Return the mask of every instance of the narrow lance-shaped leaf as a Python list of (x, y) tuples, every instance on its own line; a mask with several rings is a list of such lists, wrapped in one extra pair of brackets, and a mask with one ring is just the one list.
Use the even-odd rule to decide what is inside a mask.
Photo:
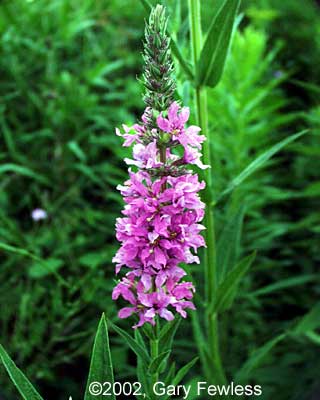
[(239, 283), (241, 279), (250, 267), (256, 255), (254, 251), (254, 253), (240, 261), (236, 267), (228, 274), (223, 282), (218, 287), (216, 296), (214, 304), (210, 307), (210, 312), (221, 312), (231, 307), (234, 300)]
[(12, 381), (18, 390), (24, 400), (43, 400), (43, 399), (27, 378), (22, 372), (16, 365), (4, 349), (2, 345), (0, 345), (0, 358)]
[(280, 335), (269, 341), (261, 347), (254, 351), (251, 357), (247, 360), (239, 371), (236, 375), (235, 380), (238, 383), (244, 383), (249, 381), (250, 375), (254, 369), (261, 365), (261, 364), (269, 354), (274, 347), (281, 341), (286, 337), (286, 334), (280, 334)]
[(42, 270), (46, 269), (56, 277), (59, 282), (60, 283), (64, 286), (69, 287), (69, 285), (59, 274), (53, 267), (52, 269), (52, 264), (46, 260), (44, 260), (32, 253), (23, 248), (19, 248), (2, 242), (0, 242), (0, 249), (9, 252), (23, 256), (29, 257), (30, 258), (36, 261), (42, 266)]
[(318, 328), (320, 325), (320, 302), (319, 302), (305, 315), (304, 315), (297, 325), (293, 331), (296, 334), (304, 334), (308, 332)]
[[(105, 382), (110, 382), (112, 385), (114, 381), (113, 370), (109, 341), (107, 323), (104, 314), (103, 314), (100, 321), (95, 338), (92, 354), (89, 373), (85, 395), (84, 400), (102, 399), (106, 398), (103, 394), (99, 395), (94, 395), (90, 393), (89, 387), (92, 382), (98, 382), (102, 384)], [(113, 393), (110, 396), (111, 399), (115, 400)]]
[(0, 175), (9, 172), (19, 175), (25, 176), (32, 179), (36, 180), (41, 183), (45, 185), (50, 186), (51, 184), (49, 180), (44, 176), (39, 174), (28, 168), (24, 166), (19, 165), (10, 163), (8, 163), (0, 166)]
[(204, 85), (212, 87), (217, 85), (222, 75), (229, 47), (236, 16), (238, 8), (239, 8), (240, 0), (225, 0), (225, 1), (217, 13), (214, 17), (208, 32), (207, 37), (200, 55), (196, 70), (197, 72), (197, 83), (199, 86)]
[[(172, 382), (169, 382), (169, 384), (176, 386), (180, 383), (189, 371), (196, 363), (198, 361), (198, 357), (196, 357), (179, 370), (175, 377), (173, 378)], [(168, 394), (164, 399), (165, 400), (169, 398)]]
[(171, 350), (166, 350), (168, 351), (163, 352), (157, 356), (157, 357), (152, 360), (148, 369), (148, 372), (151, 374), (158, 373), (166, 359), (170, 356)]
[(306, 284), (307, 283), (317, 280), (320, 277), (316, 274), (309, 274), (307, 275), (303, 275), (289, 278), (281, 280), (261, 288), (251, 293), (250, 296), (263, 296), (278, 291), (288, 288)]
[(168, 372), (164, 380), (164, 384), (165, 382), (166, 386), (170, 384), (171, 384), (172, 381), (175, 375), (176, 370), (176, 366), (175, 362), (172, 362)]
[(145, 363), (149, 365), (151, 360), (149, 355), (146, 351), (144, 347), (143, 347), (132, 337), (126, 332), (125, 331), (114, 324), (110, 322), (110, 324), (115, 331), (126, 341), (130, 348), (134, 351), (136, 355), (142, 359)]
[[(142, 385), (142, 389), (144, 394), (145, 393), (147, 398), (151, 397), (150, 394), (150, 386), (148, 381), (147, 366), (139, 356), (137, 359), (137, 367), (136, 371), (138, 380)], [(136, 329), (134, 335), (135, 333), (135, 339), (146, 351), (147, 353), (145, 342), (139, 330), (140, 329)]]
[(224, 279), (226, 274), (233, 268), (236, 262), (238, 249), (240, 242), (244, 213), (244, 208), (241, 206), (234, 214), (229, 217), (219, 237), (217, 245), (217, 278), (219, 283)]
[(160, 345), (163, 350), (170, 349), (171, 349), (172, 344), (173, 340), (182, 319), (178, 316), (177, 315), (173, 321), (165, 324), (160, 333)]
[(198, 361), (198, 357), (196, 357), (179, 370), (172, 382), (172, 385), (176, 386), (177, 385), (182, 381), (185, 376), (189, 371), (196, 363)]
[(292, 142), (296, 140), (308, 132), (308, 130), (304, 130), (295, 134), (283, 140), (276, 144), (266, 151), (264, 152), (253, 161), (235, 178), (231, 182), (226, 189), (219, 197), (217, 201), (220, 201), (222, 197), (228, 194), (241, 184), (245, 180), (257, 170), (263, 166), (266, 162), (278, 152), (286, 146)]

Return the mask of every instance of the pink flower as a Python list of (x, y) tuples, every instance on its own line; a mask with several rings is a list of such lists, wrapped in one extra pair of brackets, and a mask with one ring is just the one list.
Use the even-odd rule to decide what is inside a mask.
[(147, 169), (160, 167), (162, 164), (159, 159), (159, 151), (157, 147), (156, 140), (146, 145), (146, 146), (140, 143), (135, 144), (133, 148), (133, 160), (126, 158), (125, 157), (125, 161), (127, 165), (134, 165), (142, 169), (145, 168)]
[[(156, 315), (169, 321), (174, 318), (174, 311), (186, 318), (186, 309), (196, 309), (191, 301), (195, 289), (191, 283), (180, 281), (186, 274), (179, 264), (199, 263), (197, 249), (206, 245), (200, 231), (205, 229), (201, 222), (204, 216), (205, 206), (198, 194), (205, 187), (205, 183), (199, 181), (198, 176), (184, 169), (177, 174), (171, 174), (171, 169), (178, 159), (172, 152), (172, 147), (179, 143), (184, 147), (183, 163), (188, 164), (196, 164), (201, 168), (205, 168), (201, 161), (201, 147), (204, 137), (199, 134), (200, 130), (197, 126), (184, 127), (189, 117), (189, 108), (181, 107), (175, 102), (168, 108), (167, 119), (161, 115), (156, 119), (161, 132), (153, 132), (147, 137), (147, 123), (151, 111), (147, 110), (142, 118), (143, 126), (136, 125), (132, 128), (124, 127), (125, 146), (136, 143), (133, 148), (133, 159), (125, 159), (126, 163), (139, 169), (135, 172), (129, 169), (129, 179), (118, 187), (124, 199), (125, 206), (122, 212), (123, 216), (116, 221), (116, 236), (121, 245), (112, 261), (116, 264), (117, 275), (124, 268), (130, 270), (114, 289), (112, 297), (115, 301), (120, 297), (131, 305), (119, 311), (119, 318), (126, 318), (134, 314), (138, 316), (138, 322), (133, 328), (141, 327), (144, 323), (154, 324)], [(159, 142), (156, 138), (162, 132), (170, 133), (170, 139), (166, 146), (166, 163), (160, 162)]]
[(165, 118), (161, 115), (158, 116), (157, 121), (158, 127), (163, 131), (171, 134), (172, 143), (177, 142), (183, 146), (184, 150), (184, 157), (183, 159), (186, 164), (194, 164), (203, 169), (210, 167), (202, 163), (200, 159), (201, 155), (200, 151), (202, 144), (206, 139), (204, 135), (198, 135), (202, 128), (195, 126), (191, 126), (185, 129), (185, 124), (189, 118), (189, 108), (185, 107), (181, 108), (175, 101), (169, 108), (168, 113), (168, 118)]
[[(116, 135), (119, 136), (123, 137), (125, 140), (125, 142), (123, 144), (123, 146), (127, 147), (131, 146), (134, 142), (140, 143), (141, 132), (138, 131), (140, 130), (135, 130), (134, 127), (128, 127), (127, 125), (123, 124), (122, 126), (124, 130), (125, 133), (123, 135), (117, 127), (116, 130)], [(137, 128), (138, 126), (139, 125), (134, 126)]]
[(180, 131), (184, 130), (184, 126), (186, 122), (187, 122), (189, 118), (190, 112), (188, 107), (183, 107), (180, 111), (180, 107), (177, 102), (173, 102), (170, 106), (168, 110), (168, 118), (165, 118), (161, 115), (158, 116), (157, 121), (158, 127), (165, 132), (170, 133), (177, 131), (176, 134), (180, 133)]

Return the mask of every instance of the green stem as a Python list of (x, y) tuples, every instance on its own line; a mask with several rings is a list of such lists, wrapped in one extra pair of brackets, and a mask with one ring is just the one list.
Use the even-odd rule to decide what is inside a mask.
[[(159, 353), (159, 328), (158, 321), (156, 321), (156, 324), (153, 329), (154, 337), (154, 339), (151, 339), (150, 342), (150, 348), (151, 358), (153, 359), (157, 357), (158, 357)], [(152, 387), (159, 379), (159, 375), (158, 373), (154, 373), (151, 377)], [(151, 389), (151, 393), (153, 392)]]
[[(205, 276), (205, 290), (206, 300), (208, 307), (214, 300), (214, 296), (217, 286), (216, 259), (216, 250), (212, 190), (212, 176), (211, 169), (204, 170), (204, 176), (206, 183), (206, 188), (204, 192), (204, 198), (206, 205), (206, 211), (205, 222), (206, 228), (205, 235), (207, 246), (205, 250), (204, 264)], [(202, 86), (196, 86), (195, 91), (195, 97), (197, 118), (197, 122), (202, 129), (202, 133), (208, 139), (204, 142), (203, 151), (203, 158), (204, 164), (211, 164), (212, 159), (210, 145), (208, 127), (208, 116), (207, 95), (206, 88)], [(217, 314), (212, 315), (208, 313), (207, 317), (208, 341), (208, 350), (215, 364), (215, 379), (225, 381), (225, 376), (222, 365), (219, 347), (218, 326)], [(200, 8), (200, 0), (189, 0), (190, 25), (192, 50), (195, 70), (201, 53), (202, 43), (201, 15)]]

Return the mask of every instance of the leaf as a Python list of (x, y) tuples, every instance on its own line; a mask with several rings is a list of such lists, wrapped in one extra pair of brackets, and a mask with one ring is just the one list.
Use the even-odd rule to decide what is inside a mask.
[(212, 357), (212, 356), (209, 352), (208, 348), (209, 347), (204, 344), (202, 346), (203, 361), (205, 370), (209, 375), (214, 377), (215, 382), (222, 385), (226, 384), (226, 378), (224, 373), (219, 364), (219, 362), (216, 357)]
[(239, 8), (240, 0), (226, 0), (213, 19), (197, 65), (197, 83), (199, 87), (204, 85), (212, 87), (217, 85), (222, 75), (230, 43), (235, 20), (238, 8)]
[(176, 366), (175, 362), (172, 362), (168, 372), (164, 380), (164, 382), (166, 385), (167, 386), (171, 383), (175, 375), (176, 367)]
[(14, 384), (23, 398), (23, 399), (28, 400), (43, 400), (40, 395), (27, 378), (22, 372), (16, 365), (4, 349), (2, 345), (0, 345), (0, 358), (11, 380)]
[(215, 299), (214, 305), (210, 309), (211, 312), (221, 312), (231, 307), (234, 300), (239, 283), (241, 279), (250, 267), (254, 259), (255, 259), (256, 253), (254, 252), (239, 262), (237, 266), (229, 272), (224, 281), (218, 286), (217, 293)]
[(88, 252), (79, 258), (79, 263), (84, 266), (91, 269), (95, 269), (100, 265), (104, 264), (109, 255), (106, 249), (102, 251), (96, 252)]
[(298, 334), (304, 334), (317, 328), (320, 326), (320, 302), (318, 302), (306, 315), (302, 317), (302, 318), (293, 331), (293, 333)]
[(242, 206), (234, 215), (229, 217), (228, 220), (221, 233), (217, 245), (217, 274), (218, 282), (221, 282), (224, 278), (226, 274), (235, 264), (240, 241), (244, 214), (244, 209)]
[(169, 356), (171, 352), (171, 350), (167, 350), (158, 355), (157, 357), (152, 360), (148, 369), (148, 372), (151, 374), (157, 373), (160, 370), (163, 363)]
[(306, 283), (313, 281), (318, 278), (318, 275), (314, 274), (308, 274), (310, 275), (306, 275), (288, 278), (266, 286), (259, 289), (250, 294), (250, 295), (255, 296), (261, 296), (266, 295), (272, 293), (276, 291), (282, 290), (287, 288), (305, 284)]
[(37, 173), (26, 167), (20, 165), (8, 163), (7, 164), (1, 165), (0, 168), (0, 174), (10, 172), (14, 173), (18, 175), (27, 176), (25, 177), (31, 178), (45, 185), (50, 186), (50, 181), (44, 176)]
[(76, 141), (71, 141), (69, 142), (68, 142), (67, 146), (69, 149), (80, 161), (85, 162), (86, 162), (87, 158), (86, 155), (79, 145)]
[(134, 332), (136, 342), (141, 345), (147, 354), (148, 354), (148, 350), (146, 344), (146, 343), (139, 329), (136, 329)]
[(305, 336), (313, 343), (320, 346), (320, 335), (312, 331), (309, 331), (305, 333)]
[(261, 347), (255, 350), (252, 355), (244, 364), (241, 368), (236, 375), (235, 380), (238, 383), (244, 383), (249, 381), (251, 372), (259, 366), (264, 360), (275, 346), (286, 337), (286, 334), (280, 334), (280, 335), (271, 340), (266, 343)]
[(130, 348), (134, 351), (137, 356), (142, 358), (145, 363), (149, 365), (151, 360), (149, 355), (143, 347), (132, 337), (126, 332), (122, 329), (117, 326), (110, 321), (110, 324), (115, 331), (126, 341)]
[[(137, 367), (136, 371), (138, 380), (142, 385), (143, 393), (145, 393), (147, 397), (147, 398), (151, 398), (150, 393), (149, 383), (148, 382), (146, 369), (144, 365), (143, 366), (143, 362), (139, 357), (137, 360)], [(142, 396), (142, 398), (145, 398), (145, 396)]]
[(283, 148), (289, 144), (296, 140), (308, 132), (308, 130), (304, 130), (300, 132), (290, 136), (276, 144), (266, 151), (264, 152), (253, 161), (235, 178), (231, 182), (226, 189), (219, 197), (217, 201), (220, 201), (221, 198), (228, 194), (241, 184), (247, 178), (260, 168), (272, 157)]
[(51, 274), (58, 270), (64, 264), (63, 260), (54, 258), (49, 258), (51, 259), (44, 260), (40, 263), (36, 263), (31, 266), (28, 271), (29, 276), (32, 278), (41, 278)]
[(151, 340), (155, 340), (156, 338), (151, 325), (149, 324), (144, 324), (141, 328), (142, 332)]
[(196, 357), (179, 370), (172, 382), (172, 385), (178, 385), (183, 379), (189, 371), (195, 364), (198, 360), (198, 357)]
[(60, 284), (66, 287), (69, 287), (69, 285), (59, 274), (56, 270), (52, 269), (50, 271), (50, 264), (46, 264), (46, 260), (44, 260), (32, 253), (22, 248), (20, 248), (1, 242), (0, 243), (0, 249), (19, 255), (28, 257), (36, 261), (40, 264), (43, 265), (44, 268), (48, 268), (50, 273), (51, 273), (56, 277)]
[(171, 349), (173, 339), (179, 326), (181, 322), (181, 317), (180, 319), (177, 315), (174, 320), (171, 322), (165, 324), (160, 333), (159, 339), (160, 343), (160, 348), (163, 349)]
[[(107, 322), (104, 314), (102, 314), (95, 337), (90, 366), (89, 374), (86, 389), (84, 400), (103, 399), (106, 397), (102, 394), (97, 396), (90, 393), (89, 387), (92, 382), (97, 382), (101, 383), (106, 382), (110, 382), (112, 385), (114, 381), (112, 361), (109, 344), (108, 330), (107, 326)], [(115, 397), (112, 393), (110, 398), (115, 400)]]
[(82, 164), (76, 164), (75, 163), (74, 168), (82, 173), (85, 177), (89, 178), (92, 182), (105, 189), (106, 189), (106, 185), (102, 179), (94, 172), (94, 170), (86, 165)]

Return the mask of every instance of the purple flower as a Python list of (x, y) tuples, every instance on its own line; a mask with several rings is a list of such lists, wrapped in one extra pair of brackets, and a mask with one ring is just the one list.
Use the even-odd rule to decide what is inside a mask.
[[(124, 145), (128, 146), (134, 143), (132, 160), (126, 159), (126, 163), (136, 168), (136, 172), (129, 170), (129, 180), (118, 187), (124, 199), (125, 206), (122, 212), (123, 216), (116, 221), (116, 236), (121, 245), (112, 261), (116, 264), (116, 271), (118, 275), (123, 267), (129, 270), (113, 290), (112, 298), (116, 300), (120, 297), (130, 304), (119, 311), (119, 318), (127, 318), (133, 314), (138, 316), (138, 322), (133, 328), (141, 327), (144, 323), (154, 324), (156, 315), (170, 322), (174, 317), (174, 311), (186, 318), (186, 309), (196, 309), (191, 301), (195, 290), (192, 283), (181, 281), (186, 274), (179, 264), (199, 263), (197, 249), (206, 245), (200, 231), (206, 228), (201, 224), (205, 207), (199, 196), (199, 192), (205, 187), (205, 183), (199, 181), (198, 176), (184, 168), (184, 164), (195, 164), (201, 168), (205, 168), (201, 161), (201, 147), (204, 137), (199, 134), (200, 130), (197, 126), (184, 127), (189, 117), (189, 109), (185, 107), (181, 108), (175, 101), (168, 109), (167, 118), (160, 115), (157, 120), (159, 130), (149, 135), (146, 125), (135, 125), (131, 128), (124, 126)], [(163, 132), (171, 135), (165, 143), (165, 160), (160, 157), (160, 147), (164, 145), (161, 139)], [(178, 144), (182, 145), (184, 153), (181, 159), (171, 151)], [(142, 116), (142, 122), (146, 123), (147, 117)], [(182, 165), (182, 169), (176, 169), (176, 165)], [(150, 110), (146, 110), (145, 115), (150, 114)]]
[(168, 113), (168, 118), (165, 118), (161, 115), (158, 116), (157, 121), (158, 127), (165, 132), (171, 134), (171, 139), (173, 142), (177, 142), (183, 146), (185, 152), (184, 161), (187, 164), (194, 164), (203, 169), (210, 167), (203, 164), (200, 160), (201, 154), (200, 152), (202, 144), (206, 139), (204, 135), (198, 135), (202, 128), (195, 126), (191, 126), (185, 129), (185, 124), (189, 118), (189, 108), (185, 107), (181, 108), (175, 101), (169, 108)]
[(156, 168), (162, 165), (159, 159), (159, 152), (157, 146), (156, 141), (154, 141), (145, 146), (140, 143), (135, 144), (133, 148), (133, 160), (126, 158), (125, 157), (125, 161), (127, 165), (134, 165), (140, 168), (144, 168), (148, 169), (152, 168)]

